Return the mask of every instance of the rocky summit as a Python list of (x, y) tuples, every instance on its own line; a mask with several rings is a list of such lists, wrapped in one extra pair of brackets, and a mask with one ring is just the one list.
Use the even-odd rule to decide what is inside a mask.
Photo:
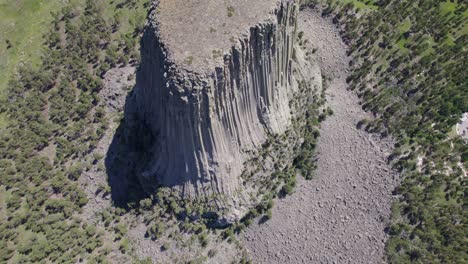
[(144, 189), (151, 193), (158, 186), (169, 186), (179, 190), (183, 197), (223, 197), (216, 200), (238, 219), (249, 184), (242, 177), (245, 162), (254, 157), (269, 135), (280, 135), (290, 126), (294, 110), (290, 106), (293, 95), (298, 89), (298, 76), (311, 76), (316, 86), (322, 86), (319, 68), (312, 66), (303, 67), (307, 63), (296, 45), (298, 5), (295, 1), (262, 0), (258, 1), (215, 1), (179, 0), (155, 1), (142, 41), (141, 66), (137, 76), (137, 86), (133, 97), (139, 122), (152, 139), (144, 144), (150, 155), (146, 158), (138, 177)]

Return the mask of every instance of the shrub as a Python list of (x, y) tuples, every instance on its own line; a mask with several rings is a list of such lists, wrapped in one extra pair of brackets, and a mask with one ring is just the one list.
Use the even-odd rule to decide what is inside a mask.
[(82, 163), (78, 163), (74, 165), (70, 167), (70, 168), (68, 171), (68, 178), (74, 181), (78, 180), (81, 175), (83, 171), (84, 167)]
[(272, 210), (271, 209), (267, 211), (265, 215), (267, 220), (270, 220), (272, 217)]
[(149, 210), (152, 206), (152, 200), (149, 198), (148, 198), (141, 200), (139, 203), (140, 207), (145, 210)]
[(235, 10), (233, 6), (229, 5), (227, 7), (227, 15), (228, 17), (232, 17), (235, 13)]
[(209, 242), (208, 235), (205, 233), (201, 233), (198, 238), (200, 243), (203, 248), (207, 247), (207, 246)]
[(166, 228), (164, 224), (160, 222), (155, 222), (157, 223), (153, 223), (147, 230), (146, 235), (152, 239), (152, 240), (156, 240), (161, 237), (161, 235), (165, 232)]
[(169, 248), (170, 250), (171, 245), (170, 243), (166, 241), (166, 243), (165, 241), (161, 247), (161, 250), (164, 251), (168, 250)]

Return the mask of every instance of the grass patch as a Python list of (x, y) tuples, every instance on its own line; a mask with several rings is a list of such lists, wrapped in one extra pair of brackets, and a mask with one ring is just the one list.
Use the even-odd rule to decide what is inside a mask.
[(447, 1), (449, 2), (444, 2), (440, 3), (440, 8), (442, 15), (444, 15), (448, 13), (454, 12), (456, 9), (458, 4), (453, 2), (451, 2)]
[(0, 186), (0, 221), (5, 221), (7, 218), (6, 212), (6, 208), (7, 192), (4, 186)]
[(229, 5), (228, 7), (227, 5), (227, 16), (229, 17), (231, 17), (235, 14), (235, 10), (233, 6)]
[(399, 30), (401, 34), (402, 34), (410, 30), (411, 26), (411, 21), (408, 19), (406, 20), (399, 26)]
[(6, 113), (0, 113), (0, 129), (6, 128), (8, 124), (7, 118), (5, 114)]
[(363, 11), (376, 10), (377, 10), (378, 7), (375, 5), (375, 1), (371, 0), (343, 0), (338, 2), (345, 4), (352, 2), (355, 7), (356, 8)]
[[(5, 96), (5, 92), (8, 82), (15, 73), (20, 65), (31, 65), (36, 67), (40, 64), (44, 40), (43, 35), (50, 30), (53, 19), (52, 13), (58, 11), (65, 6), (67, 2), (81, 12), (86, 1), (82, 0), (61, 1), (31, 0), (0, 0), (0, 97)], [(130, 32), (136, 27), (143, 27), (146, 16), (146, 4), (149, 0), (141, 0), (137, 1), (132, 1), (131, 8), (122, 8), (122, 4), (126, 1), (96, 1), (98, 6), (102, 9), (106, 20), (111, 19), (120, 23), (117, 33), (125, 34)], [(0, 128), (2, 126), (0, 117)]]
[(185, 63), (188, 65), (191, 65), (193, 62), (193, 56), (189, 56), (185, 59)]
[(40, 62), (43, 40), (43, 34), (49, 30), (52, 19), (51, 12), (57, 11), (63, 7), (62, 1), (13, 0), (0, 0), (0, 96), (4, 96), (8, 81), (14, 73), (17, 67), (21, 63), (37, 66)]
[(408, 41), (405, 39), (403, 38), (399, 40), (396, 44), (402, 51), (407, 50), (405, 46)]

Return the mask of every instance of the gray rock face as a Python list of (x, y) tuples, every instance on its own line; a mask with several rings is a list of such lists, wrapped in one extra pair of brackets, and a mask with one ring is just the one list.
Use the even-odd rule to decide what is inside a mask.
[[(191, 65), (191, 61), (181, 61), (181, 55), (174, 46), (179, 44), (167, 34), (167, 18), (158, 18), (158, 14), (164, 13), (163, 7), (168, 5), (166, 1), (157, 2), (142, 41), (141, 66), (137, 76), (137, 85), (135, 95), (138, 117), (155, 140), (150, 145), (144, 146), (152, 153), (139, 177), (141, 184), (150, 191), (158, 185), (176, 187), (184, 197), (192, 197), (216, 195), (232, 198), (243, 192), (242, 175), (245, 161), (252, 158), (270, 134), (281, 134), (290, 126), (292, 115), (289, 103), (298, 87), (294, 72), (298, 62), (292, 58), (295, 52), (296, 24), (298, 7), (295, 1), (267, 1), (261, 0), (260, 4), (270, 3), (273, 9), (267, 14), (259, 15), (261, 20), (245, 29), (245, 33), (237, 36), (237, 40), (226, 49), (226, 42), (221, 41), (220, 49), (223, 55), (220, 59), (217, 52), (213, 53), (213, 58), (206, 64), (214, 67), (210, 71), (203, 68), (197, 70)], [(320, 72), (317, 68), (307, 67), (315, 71), (309, 75), (317, 77), (315, 82), (320, 82)], [(256, 0), (243, 5), (251, 5), (255, 10)], [(222, 12), (213, 16), (227, 16)], [(208, 51), (199, 51), (201, 57)], [(174, 24), (179, 19), (172, 17)]]

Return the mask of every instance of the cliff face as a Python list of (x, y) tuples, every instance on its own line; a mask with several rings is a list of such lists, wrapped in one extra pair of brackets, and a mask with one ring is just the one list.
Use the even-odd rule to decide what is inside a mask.
[[(167, 29), (158, 18), (161, 3), (157, 3), (142, 41), (141, 66), (137, 76), (137, 85), (134, 96), (139, 121), (145, 124), (146, 132), (151, 134), (154, 140), (146, 147), (151, 153), (139, 176), (142, 186), (149, 191), (160, 185), (175, 187), (186, 197), (221, 195), (225, 197), (235, 197), (244, 188), (241, 175), (244, 169), (244, 162), (253, 157), (269, 135), (281, 134), (291, 125), (292, 111), (289, 104), (298, 88), (296, 78), (293, 72), (297, 60), (293, 60), (296, 34), (296, 23), (298, 7), (295, 1), (274, 1), (274, 9), (261, 21), (247, 29), (228, 49), (222, 49), (224, 56), (218, 56), (220, 51), (213, 52), (213, 59), (206, 65), (213, 65), (212, 69), (196, 69), (190, 60), (181, 61), (181, 56), (172, 50), (173, 43), (162, 34)], [(310, 75), (317, 76), (318, 70)]]

